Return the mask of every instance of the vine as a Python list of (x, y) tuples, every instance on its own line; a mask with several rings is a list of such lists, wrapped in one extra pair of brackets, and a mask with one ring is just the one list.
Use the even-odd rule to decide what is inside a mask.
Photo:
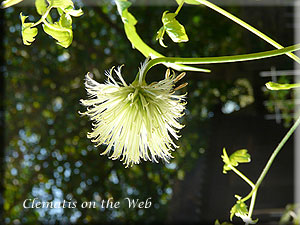
[[(184, 4), (203, 5), (226, 17), (273, 46), (275, 50), (239, 55), (198, 58), (166, 57), (147, 45), (139, 35), (135, 26), (138, 21), (128, 10), (132, 4), (126, 0), (114, 0), (124, 26), (125, 33), (132, 46), (144, 55), (146, 60), (139, 70), (135, 80), (132, 84), (127, 84), (121, 73), (121, 66), (117, 69), (112, 68), (107, 74), (108, 80), (107, 84), (98, 84), (88, 73), (86, 77), (86, 88), (92, 99), (81, 100), (82, 105), (87, 106), (87, 111), (81, 114), (86, 115), (95, 121), (93, 131), (87, 135), (98, 145), (107, 144), (107, 150), (101, 154), (107, 154), (112, 151), (110, 158), (123, 160), (126, 167), (140, 163), (140, 159), (154, 161), (161, 158), (167, 161), (172, 157), (170, 151), (177, 147), (173, 142), (171, 136), (178, 140), (177, 133), (183, 126), (176, 121), (183, 115), (185, 104), (184, 96), (173, 93), (188, 84), (184, 83), (175, 88), (175, 84), (184, 77), (186, 73), (182, 73), (177, 76), (168, 69), (162, 81), (148, 85), (145, 78), (150, 69), (157, 65), (162, 64), (177, 71), (211, 72), (207, 69), (195, 67), (195, 65), (238, 62), (263, 59), (285, 54), (299, 64), (300, 60), (293, 52), (300, 49), (300, 44), (284, 47), (260, 31), (225, 10), (206, 0), (176, 0), (178, 6), (175, 12), (164, 11), (162, 15), (162, 27), (157, 31), (156, 39), (161, 46), (167, 48), (163, 41), (166, 33), (174, 43), (188, 42), (189, 38), (184, 26), (176, 18)], [(37, 22), (26, 22), (27, 17), (20, 13), (22, 28), (22, 37), (24, 45), (30, 45), (34, 42), (38, 32), (37, 26), (41, 24), (45, 32), (56, 40), (58, 45), (67, 48), (71, 45), (73, 38), (72, 17), (80, 17), (83, 13), (82, 9), (74, 9), (74, 3), (70, 0), (35, 0), (35, 5), (37, 12), (41, 17)], [(261, 184), (278, 154), (300, 123), (300, 116), (274, 150), (256, 182), (252, 181), (236, 167), (241, 163), (247, 163), (251, 161), (250, 155), (245, 148), (228, 155), (224, 147), (222, 157), (224, 163), (223, 174), (231, 170), (250, 186), (251, 190), (244, 198), (235, 194), (236, 204), (230, 209), (230, 221), (235, 216), (241, 218), (246, 225), (256, 223), (258, 219), (254, 220), (252, 217), (258, 191)], [(268, 82), (265, 86), (271, 90), (285, 90), (300, 87), (300, 84), (283, 84)], [(6, 8), (22, 2), (22, 0), (7, 0), (2, 2), (2, 8)], [(52, 9), (59, 13), (59, 20), (54, 23), (50, 13)], [(249, 210), (246, 203), (250, 199)], [(217, 219), (214, 224), (221, 224)], [(231, 224), (224, 221), (222, 225)]]

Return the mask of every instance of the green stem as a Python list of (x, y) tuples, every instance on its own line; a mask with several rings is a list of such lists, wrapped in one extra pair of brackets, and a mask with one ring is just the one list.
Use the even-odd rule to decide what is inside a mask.
[(47, 21), (44, 19), (46, 19), (48, 15), (52, 8), (52, 7), (50, 4), (47, 9), (43, 15), (40, 19), (41, 20), (39, 20), (30, 27), (32, 27), (36, 26), (45, 21)]
[(249, 213), (249, 217), (251, 218), (253, 211), (255, 203), (257, 191), (266, 175), (270, 168), (274, 160), (284, 145), (296, 129), (299, 126), (300, 122), (300, 115), (294, 124), (290, 129), (288, 132), (280, 142), (272, 154), (264, 168), (263, 171), (255, 184), (255, 186), (252, 190), (245, 198), (244, 198), (240, 200), (244, 202), (247, 201), (251, 196), (251, 203)]
[[(147, 59), (149, 57), (154, 58), (163, 58), (164, 56), (153, 49), (144, 42), (141, 38), (136, 31), (135, 27), (131, 24), (125, 23), (124, 26), (125, 32), (127, 37), (134, 47), (136, 49), (142, 53)], [(206, 72), (210, 72), (210, 70), (186, 66), (184, 65), (167, 63), (163, 63), (166, 67), (170, 67), (178, 71), (189, 71)]]
[(251, 198), (255, 191), (257, 191), (256, 185), (247, 196), (240, 200), (243, 202), (244, 202)]
[(230, 169), (231, 169), (239, 176), (253, 188), (255, 187), (255, 184), (242, 173), (233, 166), (229, 165)]
[(163, 64), (161, 63), (167, 64), (171, 63), (175, 64), (179, 63), (186, 64), (206, 64), (223, 63), (236, 62), (254, 60), (272, 57), (285, 54), (289, 52), (295, 51), (300, 49), (300, 44), (297, 44), (292, 46), (276, 50), (267, 51), (263, 52), (247, 54), (238, 55), (230, 56), (210, 57), (196, 58), (190, 58), (168, 57), (161, 57), (150, 60), (146, 67), (144, 71), (143, 77), (145, 77), (146, 73), (148, 72), (150, 68), (158, 64)]
[[(153, 58), (164, 57), (164, 56), (153, 49), (148, 45), (144, 42), (137, 32), (135, 26), (136, 22), (134, 21), (135, 19), (133, 15), (129, 12), (128, 13), (128, 9), (125, 9), (120, 15), (124, 24), (124, 29), (127, 37), (135, 49), (136, 49), (142, 53), (146, 58), (151, 57), (153, 60)], [(164, 65), (178, 71), (189, 71), (206, 72), (210, 72), (210, 70), (206, 69), (197, 68), (195, 67), (177, 64), (167, 63), (164, 64)], [(120, 6), (120, 2), (116, 0), (116, 4)]]
[[(250, 219), (251, 217), (252, 219), (252, 216), (255, 204), (256, 199), (257, 189), (253, 192), (252, 198), (251, 196), (251, 201), (248, 215)], [(246, 222), (246, 225), (248, 225), (248, 222)]]
[(293, 133), (300, 123), (300, 115), (294, 124), (285, 136), (278, 145), (277, 147), (272, 154), (265, 167), (262, 173), (258, 179), (255, 185), (257, 190), (271, 166), (275, 158), (282, 148), (283, 146), (289, 138)]
[(182, 7), (185, 1), (186, 0), (182, 0), (180, 4), (175, 12), (175, 13), (177, 16)]
[[(278, 49), (284, 48), (283, 47), (283, 46), (278, 43), (270, 38), (266, 35), (250, 25), (233, 15), (219, 7), (210, 2), (206, 0), (195, 0), (198, 2), (212, 9), (228, 18), (253, 33), (267, 42)], [(297, 56), (292, 53), (286, 53), (288, 56), (300, 64), (300, 60)]]

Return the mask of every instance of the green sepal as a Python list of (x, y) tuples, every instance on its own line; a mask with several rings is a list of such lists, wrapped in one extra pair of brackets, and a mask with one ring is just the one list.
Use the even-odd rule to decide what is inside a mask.
[(63, 23), (62, 19), (62, 17), (59, 22), (60, 23), (49, 24), (51, 23), (45, 23), (43, 24), (43, 28), (46, 33), (51, 36), (55, 39), (57, 40), (57, 44), (58, 44), (65, 48), (69, 47), (72, 42), (73, 38), (73, 33), (71, 27), (72, 26), (67, 27), (63, 27), (62, 25), (66, 25), (68, 24), (68, 20), (66, 19), (65, 18)]
[(1, 8), (7, 8), (11, 6), (15, 5), (23, 1), (24, 0), (6, 0), (1, 3)]
[(22, 35), (23, 43), (26, 45), (31, 45), (32, 43), (35, 39), (35, 37), (38, 33), (38, 29), (36, 28), (32, 28), (33, 23), (25, 23), (25, 21), (28, 16), (23, 16), (21, 12), (20, 14), (22, 26)]
[(268, 89), (271, 90), (288, 90), (294, 88), (298, 88), (300, 87), (300, 83), (292, 84), (281, 84), (273, 82), (269, 82), (265, 84)]

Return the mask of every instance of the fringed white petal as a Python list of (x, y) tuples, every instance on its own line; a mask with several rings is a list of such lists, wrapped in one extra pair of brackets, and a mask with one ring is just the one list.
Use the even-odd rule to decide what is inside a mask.
[[(127, 167), (140, 163), (140, 159), (158, 162), (159, 157), (167, 162), (171, 157), (171, 152), (177, 147), (172, 140), (171, 136), (176, 139), (180, 137), (177, 132), (184, 127), (177, 121), (184, 113), (185, 106), (184, 95), (176, 95), (174, 89), (175, 83), (181, 79), (184, 75), (183, 73), (176, 77), (174, 73), (170, 75), (170, 71), (167, 70), (164, 80), (148, 85), (143, 85), (139, 82), (136, 84), (127, 85), (121, 74), (121, 66), (116, 69), (113, 68), (105, 73), (108, 78), (106, 84), (101, 84), (93, 80), (89, 72), (86, 76), (86, 80), (85, 84), (89, 99), (87, 100), (80, 100), (82, 104), (87, 107), (87, 111), (81, 114), (89, 116), (93, 123), (93, 130), (86, 135), (98, 146), (102, 144), (108, 145), (106, 149), (102, 154), (110, 154), (109, 158), (113, 160), (120, 159)], [(138, 72), (142, 73), (145, 68), (145, 63)], [(118, 76), (113, 78), (113, 72)]]

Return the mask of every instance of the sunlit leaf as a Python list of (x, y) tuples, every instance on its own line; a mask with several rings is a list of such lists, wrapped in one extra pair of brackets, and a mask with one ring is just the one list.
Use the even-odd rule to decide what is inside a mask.
[(31, 45), (31, 43), (35, 40), (35, 36), (39, 33), (38, 32), (37, 28), (32, 28), (33, 23), (25, 23), (25, 21), (28, 16), (23, 16), (21, 12), (20, 14), (22, 25), (22, 35), (23, 43), (26, 45)]
[(168, 47), (163, 43), (163, 38), (165, 31), (164, 27), (161, 27), (157, 33), (156, 40), (159, 40), (160, 45), (164, 47)]
[(232, 154), (228, 157), (227, 153), (224, 147), (223, 149), (223, 155), (221, 156), (223, 160), (224, 164), (223, 169), (223, 173), (227, 174), (227, 171), (231, 170), (230, 166), (236, 167), (240, 163), (247, 163), (251, 161), (251, 159), (250, 154), (248, 154), (246, 149), (237, 150), (237, 151)]
[(37, 11), (39, 15), (43, 15), (46, 11), (47, 10), (47, 6), (48, 6), (45, 0), (36, 0), (35, 2), (35, 6)]
[(241, 201), (237, 201), (237, 203), (231, 208), (230, 215), (230, 220), (232, 221), (234, 215), (241, 218), (244, 218), (248, 216), (248, 209), (246, 204), (245, 203)]
[(70, 7), (70, 5), (73, 9), (74, 8), (74, 4), (73, 4), (72, 0), (47, 0), (48, 2), (52, 7), (64, 9)]
[(235, 205), (231, 208), (230, 215), (230, 220), (232, 221), (233, 216), (235, 216), (241, 218), (243, 221), (244, 222), (248, 224), (256, 224), (258, 221), (258, 219), (254, 220), (249, 216), (248, 207), (242, 200), (241, 202), (241, 197), (237, 195), (234, 196), (238, 199)]
[(61, 26), (62, 23), (56, 24), (54, 24), (44, 23), (43, 26), (44, 31), (58, 41), (57, 43), (65, 48), (69, 47), (72, 42), (73, 38), (73, 33), (71, 28), (66, 28)]
[(7, 8), (11, 6), (15, 5), (23, 1), (24, 0), (6, 0), (1, 3), (1, 8)]
[(290, 204), (286, 206), (285, 210), (282, 215), (280, 219), (280, 220), (279, 224), (282, 225), (289, 224), (289, 223), (291, 219), (291, 213), (294, 213), (295, 206)]
[(273, 90), (288, 90), (294, 88), (298, 88), (300, 87), (300, 83), (292, 84), (281, 84), (273, 82), (269, 82), (265, 84), (268, 89)]
[(251, 161), (251, 159), (250, 154), (248, 154), (246, 149), (241, 149), (243, 150), (238, 150), (232, 154), (231, 154), (229, 158), (232, 165), (234, 166), (238, 166), (238, 163), (247, 163)]
[[(165, 11), (162, 16), (163, 28), (167, 33), (172, 40), (174, 42), (178, 43), (182, 42), (186, 42), (189, 40), (187, 34), (186, 34), (184, 26), (179, 23), (176, 19), (176, 14), (174, 13), (169, 13), (166, 11)], [(160, 41), (162, 38), (163, 37), (160, 37)], [(164, 33), (163, 31), (162, 34)]]
[(82, 9), (80, 9), (76, 10), (70, 7), (69, 7), (64, 10), (66, 14), (68, 14), (75, 17), (79, 17), (79, 16), (83, 15), (83, 13)]
[(290, 224), (296, 225), (300, 223), (300, 210), (299, 206), (296, 205), (298, 204), (288, 204), (285, 209), (285, 210), (282, 215), (280, 219), (279, 225), (283, 225)]
[(62, 14), (60, 18), (59, 23), (58, 22), (59, 26), (60, 26), (64, 28), (68, 28), (72, 29), (72, 19), (70, 15), (66, 14)]
[[(124, 27), (126, 35), (130, 42), (131, 42), (132, 46), (138, 50), (147, 58), (149, 57), (153, 59), (153, 58), (164, 57), (164, 56), (148, 46), (140, 37), (137, 33), (136, 31), (135, 24), (138, 22), (130, 12), (128, 12), (128, 8), (131, 4), (131, 3), (125, 0), (115, 0), (116, 6), (117, 4), (118, 11), (122, 19), (123, 24), (124, 22)], [(210, 72), (210, 70), (179, 64), (171, 63), (162, 63), (166, 66), (174, 69), (178, 71), (189, 71), (206, 72)]]
[(230, 161), (227, 153), (225, 148), (223, 148), (223, 155), (221, 156), (223, 160), (224, 163), (226, 164), (230, 164)]

